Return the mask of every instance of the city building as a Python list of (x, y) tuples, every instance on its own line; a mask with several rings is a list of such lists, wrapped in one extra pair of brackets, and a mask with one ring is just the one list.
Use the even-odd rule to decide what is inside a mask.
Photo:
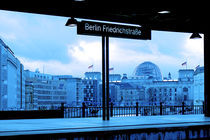
[(65, 95), (67, 96), (66, 99), (66, 106), (75, 107), (81, 107), (83, 102), (84, 102), (84, 96), (83, 92), (84, 90), (84, 86), (82, 82), (82, 78), (75, 78), (71, 76), (66, 76), (61, 75), (53, 77), (60, 78), (57, 80), (63, 81), (65, 85), (66, 89), (65, 89), (67, 94)]
[(194, 101), (194, 105), (202, 105), (204, 100), (204, 67), (197, 67), (194, 73), (194, 99), (193, 97)]
[(37, 104), (35, 106), (35, 103), (37, 103), (37, 97), (34, 95), (34, 87), (32, 82), (26, 81), (25, 84), (25, 110), (32, 110), (36, 108), (37, 108)]
[(15, 56), (13, 51), (0, 39), (0, 110), (9, 110), (24, 109), (25, 107), (25, 78), (23, 73), (24, 69), (24, 67), (20, 62)]
[(84, 86), (81, 78), (75, 78), (70, 75), (53, 75), (41, 73), (37, 70), (34, 72), (28, 71), (30, 70), (25, 70), (26, 82), (26, 103), (27, 109), (55, 109), (59, 107), (60, 107), (61, 103), (65, 103), (65, 106), (81, 106), (83, 101), (84, 101), (84, 95), (83, 90), (84, 92)]
[[(191, 69), (180, 69), (177, 74), (179, 75), (178, 80), (172, 79), (171, 73), (169, 72), (167, 77), (162, 78), (162, 74), (158, 66), (151, 62), (146, 61), (136, 67), (134, 71), (134, 76), (128, 78), (127, 74), (123, 74), (122, 78), (120, 80), (116, 78), (117, 80), (110, 81), (110, 85), (109, 89), (110, 91), (109, 100), (116, 106), (133, 106), (137, 102), (141, 105), (159, 106), (161, 102), (163, 105), (182, 105), (183, 101), (187, 105), (202, 105), (204, 100), (204, 67), (200, 67), (195, 70)], [(102, 97), (102, 87), (100, 84), (99, 89), (99, 97)], [(99, 98), (99, 103), (103, 99)]]
[(161, 102), (164, 105), (182, 105), (182, 101), (183, 102), (187, 105), (192, 105), (196, 103), (194, 102), (200, 102), (200, 103), (204, 101), (203, 94), (204, 96), (204, 82), (203, 75), (204, 73), (202, 69), (204, 69), (203, 67), (195, 71), (195, 73), (193, 69), (183, 69), (179, 70), (179, 76), (178, 80), (173, 80), (170, 73), (168, 74), (168, 78), (166, 78), (162, 79), (162, 75), (160, 70), (158, 66), (151, 62), (145, 62), (139, 65), (138, 65), (134, 71), (134, 75), (133, 77), (129, 77), (128, 78), (126, 74), (124, 74), (122, 79), (122, 83), (128, 83), (134, 86), (141, 86), (143, 90), (144, 88), (145, 101), (144, 105), (160, 105)]
[(25, 70), (26, 82), (25, 88), (26, 90), (26, 109), (55, 109), (59, 107), (60, 107), (61, 103), (67, 103), (67, 96), (65, 81), (54, 79), (52, 75), (40, 73), (37, 69), (36, 72), (32, 72), (28, 70)]
[(84, 103), (89, 106), (97, 106), (98, 104), (98, 99), (99, 85), (99, 81), (95, 79), (82, 79), (82, 83), (84, 86), (83, 97), (84, 95)]
[[(110, 82), (109, 89), (109, 100), (111, 104), (112, 102), (114, 106), (135, 106), (137, 101), (139, 104), (140, 105), (144, 105), (145, 103), (145, 88), (143, 86), (137, 85), (128, 82), (124, 82), (119, 81), (115, 82)], [(99, 88), (99, 103), (102, 103), (102, 86), (100, 83)]]
[(119, 74), (109, 74), (109, 80), (110, 82), (114, 82), (121, 81), (121, 75)]
[(86, 76), (82, 79), (83, 83), (82, 81), (84, 88), (83, 94), (84, 96), (84, 103), (89, 106), (100, 106), (102, 102), (102, 97), (101, 90), (102, 90), (100, 86), (101, 86), (102, 80), (101, 82), (102, 77), (101, 76), (101, 72), (85, 72), (84, 76)]
[(114, 104), (116, 106), (135, 106), (137, 101), (140, 104), (138, 105), (143, 105), (145, 101), (145, 98), (144, 87), (139, 86), (135, 86), (129, 83), (121, 82), (116, 82), (118, 83), (114, 83), (117, 89), (116, 98)]
[(85, 72), (85, 78), (90, 79), (94, 79), (100, 81), (101, 81), (101, 72)]

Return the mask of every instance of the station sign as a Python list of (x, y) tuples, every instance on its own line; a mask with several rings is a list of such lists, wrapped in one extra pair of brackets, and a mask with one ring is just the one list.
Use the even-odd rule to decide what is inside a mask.
[(146, 40), (150, 40), (151, 38), (151, 29), (145, 27), (131, 26), (125, 25), (113, 24), (97, 22), (86, 21), (82, 21), (78, 23), (77, 28), (77, 34), (86, 35), (103, 36), (115, 37), (122, 38), (139, 39)]

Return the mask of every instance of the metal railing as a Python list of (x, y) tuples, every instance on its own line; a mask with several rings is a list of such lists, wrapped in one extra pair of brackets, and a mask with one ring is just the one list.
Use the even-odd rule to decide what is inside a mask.
[[(116, 117), (135, 116), (144, 116), (163, 115), (176, 115), (195, 114), (203, 114), (204, 112), (204, 106), (202, 105), (194, 105), (188, 106), (183, 103), (182, 106), (163, 106), (161, 103), (160, 106), (139, 106), (137, 102), (136, 106), (123, 106), (125, 107), (117, 106), (113, 106), (113, 104), (110, 105), (110, 113), (109, 113), (111, 117)], [(63, 108), (64, 114), (64, 118), (72, 118), (91, 117), (102, 117), (103, 115), (103, 108), (101, 107), (88, 107), (83, 104), (82, 107), (61, 107), (62, 110)]]

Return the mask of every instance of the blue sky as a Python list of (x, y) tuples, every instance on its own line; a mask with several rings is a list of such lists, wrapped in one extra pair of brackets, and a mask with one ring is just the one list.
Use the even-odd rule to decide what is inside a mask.
[[(68, 18), (64, 17), (34, 14), (15, 12), (0, 10), (0, 36), (4, 41), (13, 51), (18, 58), (24, 65), (25, 69), (33, 71), (37, 68), (42, 72), (44, 67), (44, 73), (55, 74), (69, 74), (74, 76), (83, 77), (84, 72), (90, 71), (87, 66), (94, 65), (93, 71), (101, 71), (101, 37), (77, 35), (76, 31), (76, 27), (72, 28), (64, 26)], [(180, 65), (187, 60), (187, 67), (193, 69), (198, 65), (203, 66), (204, 62), (203, 53), (203, 39), (195, 40), (189, 40), (191, 33), (164, 32), (156, 31), (152, 31), (152, 40), (136, 40), (128, 39), (110, 38), (110, 67), (114, 67), (114, 71), (111, 73), (119, 73), (121, 74), (126, 73), (131, 77), (136, 66), (145, 61), (150, 61), (158, 65), (161, 71), (163, 76), (167, 76), (170, 71), (173, 78), (177, 79), (178, 75), (178, 70), (185, 68)]]

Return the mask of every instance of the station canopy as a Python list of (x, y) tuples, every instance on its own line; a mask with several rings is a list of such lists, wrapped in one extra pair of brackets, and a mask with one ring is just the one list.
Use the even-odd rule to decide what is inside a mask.
[[(0, 8), (0, 9), (24, 12), (43, 14), (60, 16), (80, 18), (98, 20), (116, 22), (134, 24), (142, 25), (150, 27), (153, 30), (167, 31), (184, 32), (189, 32), (194, 33), (192, 32), (205, 33), (207, 30), (210, 22), (209, 18), (210, 8), (206, 7), (210, 4), (206, 3), (197, 1), (196, 2), (192, 1), (189, 3), (184, 4), (184, 2), (172, 1), (168, 1), (167, 3), (161, 3), (161, 1), (157, 1), (158, 5), (162, 5), (162, 8), (153, 8), (157, 6), (153, 1), (134, 1), (132, 0), (128, 1), (124, 0), (119, 1), (99, 0), (95, 1), (96, 0), (71, 0), (67, 3), (62, 3), (69, 8), (30, 8), (27, 4), (23, 5), (28, 8)], [(183, 8), (169, 8), (172, 6), (180, 6)], [(58, 6), (59, 4), (62, 2), (58, 2)]]

